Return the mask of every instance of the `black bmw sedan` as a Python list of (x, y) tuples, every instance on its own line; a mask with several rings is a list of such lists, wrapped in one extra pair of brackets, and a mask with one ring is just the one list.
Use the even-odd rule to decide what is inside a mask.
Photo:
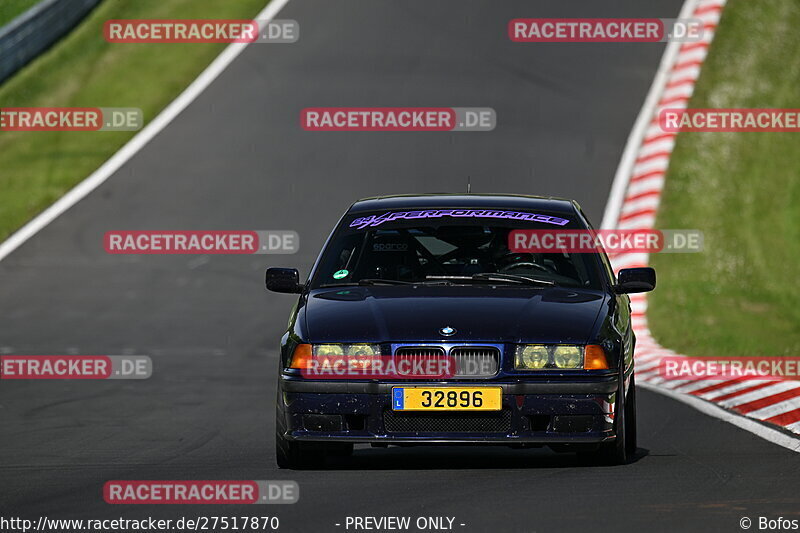
[(529, 196), (460, 194), (377, 197), (353, 203), (336, 226), (304, 283), (295, 269), (269, 268), (265, 284), (270, 291), (299, 294), (281, 343), (276, 414), (276, 460), (283, 469), (319, 464), (329, 454), (350, 455), (356, 442), (375, 446), (429, 444), (498, 444), (522, 448), (548, 446), (557, 451), (573, 451), (616, 464), (628, 462), (636, 448), (636, 417), (633, 354), (635, 342), (627, 293), (649, 291), (655, 287), (655, 273), (649, 268), (624, 269), (615, 276), (604, 251), (516, 246), (519, 237), (593, 230), (577, 203), (570, 200)]

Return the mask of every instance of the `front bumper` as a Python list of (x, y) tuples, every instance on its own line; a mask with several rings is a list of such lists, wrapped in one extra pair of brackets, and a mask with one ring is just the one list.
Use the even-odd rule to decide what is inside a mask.
[(415, 382), (413, 386), (502, 386), (502, 410), (494, 412), (396, 412), (391, 409), (391, 389), (395, 386), (408, 386), (409, 383), (328, 381), (310, 380), (284, 375), (280, 379), (278, 416), (284, 416), (285, 439), (300, 441), (404, 444), (466, 443), (514, 445), (561, 444), (585, 444), (600, 443), (614, 438), (613, 427), (614, 400), (619, 383), (615, 375), (590, 380), (526, 382), (469, 381), (426, 383)]

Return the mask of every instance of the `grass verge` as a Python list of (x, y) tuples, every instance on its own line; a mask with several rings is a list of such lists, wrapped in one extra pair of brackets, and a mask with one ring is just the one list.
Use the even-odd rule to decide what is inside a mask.
[[(222, 44), (110, 44), (103, 39), (102, 24), (109, 19), (192, 19), (215, 18), (230, 19), (253, 18), (266, 4), (267, 0), (138, 0), (134, 2), (104, 1), (79, 26), (52, 48), (0, 86), (0, 107), (137, 107), (143, 110), (145, 123), (149, 122), (195, 78), (226, 45)], [(95, 170), (133, 136), (136, 132), (0, 132), (0, 242)]]
[(0, 3), (0, 27), (1, 27), (35, 5), (40, 0), (2, 0)]
[[(693, 254), (660, 254), (650, 258), (659, 275), (658, 289), (651, 295), (648, 313), (652, 333), (664, 346), (692, 356), (800, 355), (800, 264), (800, 133), (680, 133), (671, 161), (656, 227), (667, 229), (682, 228), (701, 229), (705, 235), (705, 252)], [(796, 61), (800, 53), (800, 3), (781, 0), (729, 0), (710, 53), (704, 65), (690, 108), (800, 108), (800, 62)]]

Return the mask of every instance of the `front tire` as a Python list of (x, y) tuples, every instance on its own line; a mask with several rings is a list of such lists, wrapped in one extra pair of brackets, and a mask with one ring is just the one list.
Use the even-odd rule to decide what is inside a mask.
[(616, 437), (614, 441), (602, 445), (599, 454), (603, 462), (610, 465), (620, 465), (627, 464), (633, 458), (637, 446), (636, 413), (635, 380), (631, 375), (630, 390), (622, 402), (617, 401), (615, 411), (615, 431)]
[(635, 455), (637, 448), (637, 426), (636, 403), (636, 397), (635, 378), (632, 374), (631, 379), (630, 390), (625, 404), (626, 416), (626, 449), (628, 460), (632, 459)]

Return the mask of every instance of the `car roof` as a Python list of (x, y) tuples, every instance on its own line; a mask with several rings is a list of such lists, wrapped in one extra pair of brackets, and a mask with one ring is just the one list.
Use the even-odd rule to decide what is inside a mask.
[(458, 208), (522, 209), (546, 211), (556, 213), (569, 214), (574, 213), (578, 206), (573, 200), (561, 198), (512, 194), (459, 193), (455, 194), (438, 194), (392, 195), (366, 198), (356, 201), (347, 212), (352, 213), (368, 212), (389, 209), (407, 209)]

